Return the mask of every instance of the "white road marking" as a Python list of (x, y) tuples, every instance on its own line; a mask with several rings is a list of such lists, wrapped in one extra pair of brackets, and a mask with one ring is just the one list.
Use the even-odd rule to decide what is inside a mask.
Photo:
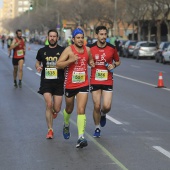
[[(154, 87), (158, 87), (156, 85), (148, 83), (134, 79), (127, 77), (116, 74), (113, 75), (115, 76), (126, 79), (136, 82), (147, 85)], [(170, 89), (166, 88), (160, 88), (164, 90), (170, 91)]]
[(140, 68), (140, 66), (132, 65), (131, 66), (131, 67), (138, 68)]
[(41, 76), (41, 74), (37, 72), (35, 73), (39, 76)]
[(154, 71), (159, 73), (161, 73), (159, 72), (166, 73), (165, 71), (155, 70)]
[(153, 146), (153, 148), (160, 152), (169, 158), (170, 158), (170, 152), (166, 151), (166, 150), (159, 146)]
[(122, 124), (122, 123), (108, 115), (106, 115), (106, 118), (113, 122), (114, 123), (118, 125)]
[(32, 68), (28, 67), (27, 68), (28, 70), (32, 70)]

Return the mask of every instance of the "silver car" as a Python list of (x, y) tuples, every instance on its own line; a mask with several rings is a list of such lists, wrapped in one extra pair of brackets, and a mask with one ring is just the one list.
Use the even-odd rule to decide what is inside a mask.
[(148, 42), (146, 41), (141, 41), (137, 42), (134, 48), (133, 55), (132, 53), (133, 58), (137, 58), (138, 52), (139, 49), (141, 44)]
[(135, 48), (135, 51), (133, 55), (133, 57), (138, 59), (143, 58), (145, 57), (151, 59), (149, 58), (154, 58), (155, 56), (155, 54), (157, 50), (157, 44), (154, 42), (144, 42), (140, 43), (140, 44), (136, 50)]

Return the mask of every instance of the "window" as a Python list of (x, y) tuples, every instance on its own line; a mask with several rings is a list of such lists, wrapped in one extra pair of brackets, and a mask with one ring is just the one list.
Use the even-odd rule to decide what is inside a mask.
[(24, 10), (22, 9), (24, 8), (20, 7), (18, 8), (18, 12), (22, 12)]
[(28, 5), (29, 3), (29, 1), (23, 1), (24, 6), (25, 5)]
[(27, 11), (28, 9), (28, 7), (24, 7), (23, 10), (23, 11)]
[(22, 1), (18, 1), (18, 5), (21, 6), (22, 5)]

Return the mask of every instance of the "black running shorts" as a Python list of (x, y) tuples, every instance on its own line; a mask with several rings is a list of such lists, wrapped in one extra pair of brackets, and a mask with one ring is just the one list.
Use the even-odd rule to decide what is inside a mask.
[(12, 58), (12, 63), (15, 67), (16, 65), (17, 67), (19, 60), (24, 60), (24, 58), (20, 58), (18, 59)]
[(89, 91), (89, 86), (84, 86), (84, 87), (73, 89), (65, 89), (65, 96), (69, 98), (70, 97), (74, 96), (79, 93), (88, 93)]
[(113, 91), (113, 86), (111, 85), (101, 85), (91, 84), (90, 87), (90, 92), (100, 90), (109, 91)]
[(39, 93), (43, 95), (45, 93), (51, 93), (53, 95), (62, 96), (64, 93), (64, 81), (60, 81), (56, 82), (41, 82), (41, 85), (38, 92)]

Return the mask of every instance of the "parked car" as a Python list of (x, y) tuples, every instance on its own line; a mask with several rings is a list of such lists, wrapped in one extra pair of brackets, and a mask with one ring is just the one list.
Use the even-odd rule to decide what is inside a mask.
[(148, 42), (146, 41), (141, 41), (137, 42), (134, 48), (132, 56), (134, 57), (132, 58), (137, 58), (138, 52), (139, 49), (141, 44)]
[(169, 62), (170, 62), (170, 44), (167, 49), (162, 53), (163, 58), (162, 61), (163, 59), (163, 64), (165, 64)]
[(123, 50), (123, 57), (127, 57), (127, 58), (131, 56), (132, 56), (134, 48), (137, 42), (137, 41), (132, 40), (128, 40), (125, 44)]
[(142, 42), (139, 47), (140, 48), (135, 49), (136, 57), (134, 58), (141, 59), (139, 58), (143, 58), (145, 57), (151, 59), (149, 58), (154, 58), (155, 56), (155, 54), (157, 50), (157, 44), (154, 42)]
[(163, 55), (162, 54), (166, 51), (168, 46), (169, 46), (170, 42), (161, 42), (157, 51), (155, 54), (155, 61), (161, 63), (163, 62)]

